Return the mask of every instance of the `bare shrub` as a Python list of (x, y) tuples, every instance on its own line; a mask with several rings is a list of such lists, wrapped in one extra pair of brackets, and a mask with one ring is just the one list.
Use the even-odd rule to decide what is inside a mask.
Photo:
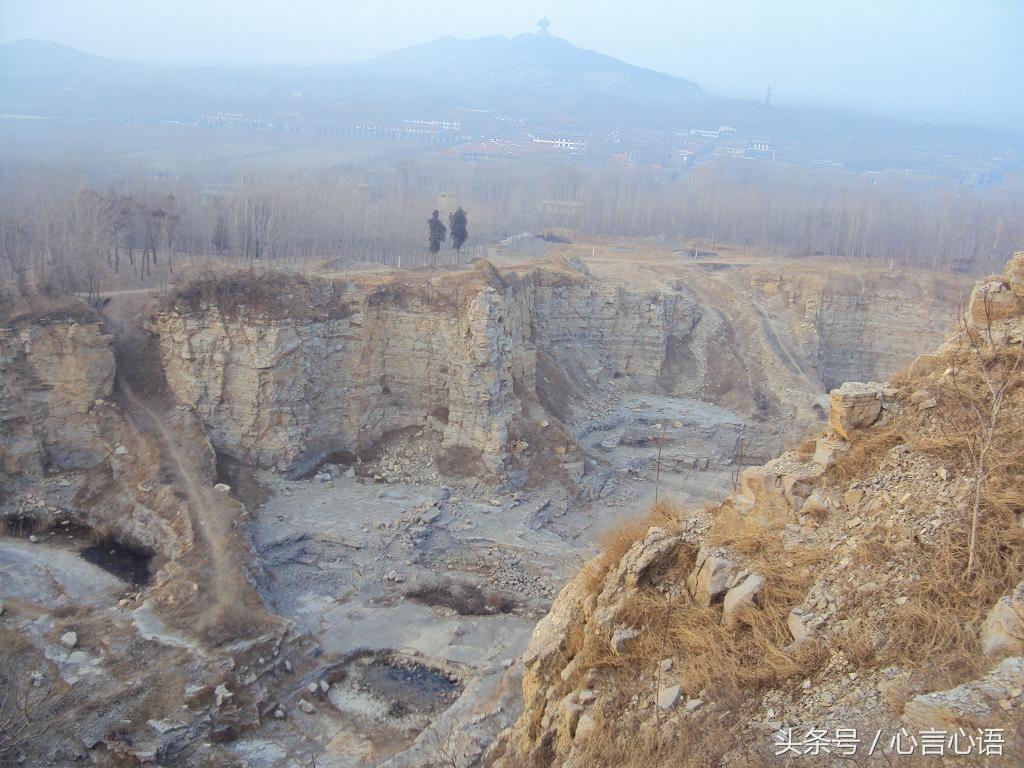
[(36, 652), (21, 634), (0, 626), (0, 766), (23, 764), (23, 758), (45, 742), (53, 742), (70, 721), (71, 715), (66, 694), (67, 686), (60, 680), (52, 666)]

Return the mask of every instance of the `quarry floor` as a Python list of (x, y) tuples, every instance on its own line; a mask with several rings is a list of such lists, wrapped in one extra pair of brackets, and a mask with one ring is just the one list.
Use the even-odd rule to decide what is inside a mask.
[[(656, 420), (687, 418), (687, 428), (706, 427), (734, 417), (713, 405), (648, 395), (614, 405), (588, 428), (586, 442), (607, 446), (599, 450), (601, 466), (590, 471), (603, 480), (598, 499), (581, 503), (559, 486), (526, 491), (501, 490), (481, 484), (447, 485), (403, 482), (389, 477), (387, 468), (326, 466), (314, 479), (291, 481), (270, 473), (258, 473), (257, 480), (271, 496), (252, 515), (246, 527), (265, 577), (262, 587), (270, 607), (316, 641), (330, 658), (350, 658), (364, 652), (404, 655), (433, 669), (452, 670), (459, 681), (460, 694), (447, 710), (416, 722), (379, 712), (369, 718), (364, 691), (341, 691), (309, 712), (296, 711), (288, 716), (292, 731), (240, 740), (235, 746), (253, 766), (276, 765), (280, 751), (299, 733), (326, 745), (317, 764), (334, 766), (399, 765), (413, 766), (438, 759), (451, 732), (458, 731), (458, 750), (481, 751), (519, 714), (521, 692), (516, 658), (524, 651), (536, 622), (546, 613), (562, 584), (596, 553), (602, 533), (654, 501), (656, 445), (612, 447), (607, 435)], [(666, 451), (658, 492), (679, 502), (696, 503), (722, 497), (731, 487), (732, 471), (669, 468)]]
[[(468, 755), (481, 753), (520, 713), (521, 691), (517, 659), (560, 588), (598, 549), (601, 534), (653, 503), (656, 488), (657, 440), (668, 437), (656, 492), (683, 504), (710, 501), (729, 493), (733, 475), (730, 469), (688, 469), (671, 458), (699, 454), (702, 431), (739, 420), (723, 408), (695, 401), (650, 395), (630, 395), (608, 402), (577, 430), (588, 455), (587, 481), (592, 500), (582, 500), (557, 483), (520, 492), (475, 481), (447, 484), (402, 480), (417, 472), (401, 465), (400, 451), (385, 452), (377, 463), (355, 466), (325, 465), (316, 477), (293, 481), (269, 472), (255, 473), (262, 503), (251, 503), (243, 531), (252, 545), (263, 595), (270, 608), (318, 646), (317, 677), (323, 678), (339, 665), (359, 668), (325, 695), (292, 696), (285, 716), (237, 739), (230, 749), (254, 768), (303, 764), (295, 755), (318, 754), (316, 766), (419, 766), (455, 750)], [(71, 650), (58, 640), (66, 624), (85, 638), (109, 625), (126, 648), (142, 643), (156, 666), (162, 658), (180, 666), (183, 653), (202, 658), (202, 648), (164, 625), (131, 583), (81, 556), (92, 541), (87, 532), (66, 533), (58, 523), (53, 533), (0, 537), (0, 593), (5, 601), (39, 607), (30, 629), (43, 653), (86, 698), (109, 694), (124, 683), (101, 662), (112, 651), (89, 648), (88, 641)], [(57, 509), (66, 508), (80, 478), (53, 475), (27, 491)], [(55, 619), (44, 606), (90, 606), (90, 618)], [(618, 442), (629, 432), (647, 434), (650, 440)], [(367, 673), (386, 675), (367, 684)]]

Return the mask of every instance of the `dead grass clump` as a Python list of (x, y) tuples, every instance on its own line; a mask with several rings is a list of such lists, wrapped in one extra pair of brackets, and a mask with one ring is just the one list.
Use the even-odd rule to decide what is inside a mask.
[(735, 764), (742, 764), (757, 768), (769, 764), (749, 745), (744, 745), (744, 737), (737, 719), (728, 713), (707, 714), (697, 728), (666, 727), (659, 732), (639, 713), (629, 710), (614, 717), (605, 716), (600, 710), (595, 710), (595, 728), (583, 747), (574, 757), (573, 765), (583, 768), (606, 768), (611, 765), (620, 768), (650, 768), (654, 766), (671, 766), (675, 768), (716, 768), (728, 754)]
[[(823, 660), (819, 647), (809, 642), (797, 652), (787, 649), (792, 640), (786, 622), (790, 610), (802, 601), (812, 580), (812, 566), (820, 560), (820, 554), (808, 548), (785, 548), (778, 532), (764, 529), (745, 529), (728, 536), (720, 534), (716, 541), (744, 558), (744, 569), (762, 573), (767, 583), (759, 597), (760, 605), (738, 613), (734, 621), (722, 625), (720, 608), (697, 606), (679, 586), (694, 563), (695, 552), (688, 552), (661, 581), (667, 592), (651, 587), (632, 592), (618, 619), (624, 624), (642, 629), (626, 654), (617, 654), (610, 648), (607, 638), (585, 635), (577, 662), (580, 669), (605, 668), (624, 681), (655, 671), (661, 658), (676, 658), (681, 681), (688, 694), (695, 697), (704, 689), (718, 700), (736, 703), (761, 688), (798, 675), (806, 675)], [(628, 548), (625, 534), (613, 543), (619, 552)]]
[(607, 573), (618, 564), (626, 553), (636, 542), (645, 538), (650, 528), (659, 527), (675, 533), (680, 530), (680, 510), (669, 502), (661, 501), (655, 503), (645, 516), (621, 522), (601, 537), (601, 553), (583, 567), (583, 584), (589, 595), (598, 592)]
[(827, 482), (834, 487), (844, 485), (854, 479), (871, 474), (880, 463), (887, 452), (904, 440), (904, 420), (898, 417), (890, 423), (862, 435), (852, 444), (849, 452), (839, 461), (827, 470), (825, 477)]
[(870, 628), (863, 621), (852, 621), (847, 624), (845, 632), (838, 638), (837, 643), (838, 647), (846, 656), (854, 667), (858, 669), (872, 668), (877, 665), (876, 639)]
[(920, 579), (907, 590), (908, 601), (890, 616), (882, 633), (886, 639), (880, 654), (885, 661), (929, 670), (930, 678), (937, 684), (955, 684), (980, 673), (991, 664), (980, 652), (979, 633), (986, 614), (997, 599), (1011, 590), (1024, 574), (1024, 532), (1011, 517), (990, 513), (979, 524), (974, 570), (969, 576), (964, 570), (969, 555), (970, 525), (966, 520), (941, 532), (934, 546), (924, 553), (919, 564)]
[(208, 268), (168, 293), (162, 300), (161, 308), (166, 311), (186, 311), (199, 314), (206, 306), (215, 306), (224, 317), (234, 318), (244, 313), (270, 315), (274, 317), (310, 317), (335, 319), (348, 316), (352, 312), (337, 290), (340, 286), (329, 280), (308, 278), (304, 275), (273, 270), (259, 270), (253, 269), (230, 272), (219, 272)]

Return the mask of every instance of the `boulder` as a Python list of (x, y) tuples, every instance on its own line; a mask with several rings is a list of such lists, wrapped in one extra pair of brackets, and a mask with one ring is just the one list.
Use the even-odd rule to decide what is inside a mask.
[(848, 444), (844, 441), (827, 436), (822, 436), (815, 441), (815, 447), (813, 453), (813, 461), (821, 467), (826, 468), (831, 466), (843, 455), (849, 450)]
[(620, 655), (626, 653), (635, 640), (639, 635), (639, 631), (634, 628), (619, 628), (614, 631), (611, 638), (611, 644), (616, 653)]
[(902, 719), (911, 730), (942, 729), (955, 730), (967, 722), (977, 728), (1000, 727), (1003, 723), (996, 704), (1024, 686), (1024, 660), (1020, 657), (1007, 657), (983, 677), (969, 681), (949, 690), (926, 693), (915, 696), (905, 704)]
[(983, 653), (992, 658), (1000, 658), (1024, 655), (1024, 581), (1020, 581), (1011, 593), (1000, 598), (988, 613), (981, 634), (981, 642)]
[(1007, 274), (1008, 280), (1012, 293), (1020, 299), (1024, 299), (1024, 251), (1019, 251), (1014, 254), (1009, 263), (1007, 269)]
[(816, 479), (824, 471), (821, 465), (813, 461), (804, 461), (795, 453), (786, 453), (762, 466), (748, 468), (740, 475), (739, 492), (727, 500), (727, 504), (763, 527), (780, 526), (793, 521), (795, 514), (812, 490)]
[(881, 385), (874, 383), (847, 382), (830, 392), (829, 426), (841, 437), (848, 440), (858, 431), (871, 426), (878, 420), (881, 414), (883, 397)]
[(581, 714), (577, 720), (574, 738), (579, 741), (584, 741), (588, 739), (593, 735), (596, 728), (596, 724), (595, 717), (588, 711)]
[(677, 684), (659, 690), (657, 697), (657, 704), (659, 708), (667, 711), (673, 709), (679, 702), (681, 691), (681, 686)]
[(721, 553), (716, 553), (703, 546), (699, 551), (694, 568), (687, 580), (687, 586), (695, 602), (703, 607), (707, 607), (723, 598), (736, 568), (735, 564)]
[(795, 609), (788, 615), (787, 624), (795, 643), (800, 643), (807, 639), (811, 631), (809, 627), (810, 620), (813, 619), (813, 615), (804, 613), (801, 609)]
[(735, 586), (728, 590), (725, 596), (723, 604), (722, 622), (726, 623), (734, 619), (738, 612), (748, 607), (758, 605), (759, 596), (765, 585), (764, 577), (757, 573), (752, 573)]

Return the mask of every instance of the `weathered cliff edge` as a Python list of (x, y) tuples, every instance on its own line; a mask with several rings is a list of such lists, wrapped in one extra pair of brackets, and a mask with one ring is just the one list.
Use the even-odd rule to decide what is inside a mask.
[[(438, 440), (441, 469), (506, 477), (513, 483), (523, 482), (534, 459), (576, 481), (584, 468), (577, 444), (590, 401), (628, 392), (660, 393), (721, 404), (749, 423), (742, 436), (744, 457), (765, 458), (782, 449), (783, 433), (811, 422), (816, 360), (828, 358), (822, 377), (833, 377), (837, 360), (888, 344), (901, 334), (871, 313), (868, 299), (845, 337), (829, 318), (839, 290), (857, 291), (864, 286), (815, 286), (752, 280), (752, 291), (771, 307), (779, 295), (778, 320), (747, 313), (754, 319), (745, 323), (738, 308), (712, 300), (686, 281), (651, 276), (609, 280), (593, 275), (579, 260), (564, 260), (541, 267), (499, 271), (484, 261), (468, 272), (355, 275), (348, 279), (286, 278), (280, 275), (224, 276), (182, 288), (155, 318), (168, 381), (177, 398), (195, 408), (217, 448), (265, 467), (302, 475), (325, 459), (350, 459), (372, 450), (381, 440), (405, 430), (424, 430)], [(903, 309), (932, 317), (935, 308), (923, 298), (911, 307), (904, 286), (890, 290), (884, 318)], [(733, 449), (715, 452), (714, 461), (728, 464), (738, 457), (741, 429), (727, 437)], [(889, 371), (888, 362), (876, 363), (869, 370)], [(735, 305), (749, 305), (747, 297), (735, 295)], [(891, 356), (907, 355), (905, 342)]]
[[(193, 536), (185, 507), (171, 485), (164, 481), (160, 454), (153, 441), (126, 417), (114, 394), (116, 368), (112, 337), (104, 329), (102, 319), (82, 301), (70, 300), (52, 303), (45, 312), (23, 313), (8, 319), (0, 332), (0, 479), (11, 485), (30, 484), (52, 471), (60, 473), (73, 499), (69, 511), (77, 521), (97, 532), (156, 555), (156, 568), (168, 564), (190, 548)], [(8, 510), (45, 522), (54, 512), (43, 500), (32, 496), (20, 498), (21, 508)]]
[[(946, 762), (1013, 764), (1024, 754), (1024, 506), (1022, 499), (1024, 412), (1024, 252), (1016, 254), (1004, 275), (981, 282), (973, 291), (961, 330), (887, 384), (847, 383), (831, 392), (829, 429), (797, 450), (743, 473), (737, 491), (716, 508), (690, 514), (663, 507), (617, 539), (562, 590), (548, 615), (539, 623), (523, 660), (524, 714), (496, 743), (486, 763), (496, 766), (771, 765), (796, 755), (817, 765), (841, 765), (854, 754), (834, 744), (836, 729), (857, 729), (869, 739), (880, 729), (883, 750), (898, 761), (892, 741), (903, 728), (902, 750), (941, 730)], [(830, 751), (808, 751), (808, 729), (819, 729)], [(952, 757), (951, 738), (972, 756)], [(978, 464), (982, 445), (989, 445), (988, 463)]]
[(28, 473), (37, 475), (48, 463), (65, 470), (89, 468), (99, 463), (105, 454), (92, 412), (97, 401), (109, 397), (114, 383), (115, 365), (109, 337), (104, 334), (98, 319), (79, 307), (77, 311), (61, 312), (52, 316), (20, 318), (0, 329), (0, 454), (3, 464), (0, 470), (8, 474)]

